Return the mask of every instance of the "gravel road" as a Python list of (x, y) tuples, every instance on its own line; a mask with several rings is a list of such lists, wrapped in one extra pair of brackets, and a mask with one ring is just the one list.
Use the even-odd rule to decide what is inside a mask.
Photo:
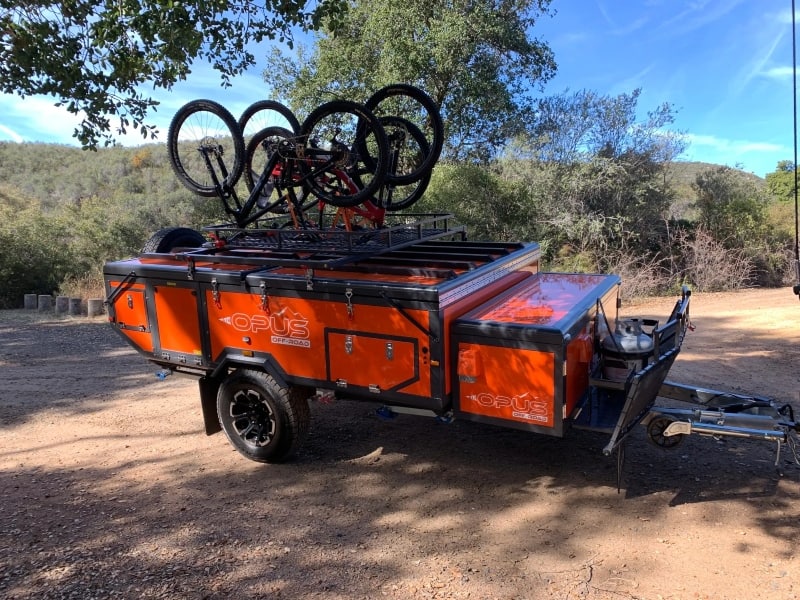
[[(384, 422), (375, 415), (377, 405), (350, 402), (312, 403), (311, 435), (295, 460), (281, 465), (252, 464), (233, 450), (222, 435), (205, 436), (195, 381), (174, 376), (160, 382), (153, 375), (156, 370), (120, 340), (103, 319), (44, 319), (18, 311), (2, 311), (0, 321), (0, 595), (4, 599), (118, 598), (225, 599), (321, 598), (564, 599), (791, 599), (800, 597), (800, 468), (785, 454), (781, 460), (782, 477), (774, 469), (775, 447), (764, 442), (693, 437), (671, 452), (654, 447), (640, 427), (627, 445), (621, 491), (616, 490), (616, 460), (602, 456), (605, 436), (576, 431), (560, 439), (458, 421), (449, 425), (410, 415)], [(774, 396), (799, 408), (800, 304), (788, 289), (695, 296), (692, 311), (697, 330), (689, 336), (670, 378), (687, 383)], [(633, 314), (666, 316), (674, 300), (665, 298), (635, 308)]]

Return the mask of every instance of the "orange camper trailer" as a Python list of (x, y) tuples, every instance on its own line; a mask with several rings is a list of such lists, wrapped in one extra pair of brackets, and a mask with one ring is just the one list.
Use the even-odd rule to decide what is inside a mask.
[[(704, 395), (703, 391), (665, 381), (688, 326), (690, 294), (685, 290), (664, 322), (615, 319), (620, 281), (618, 276), (540, 272), (538, 244), (466, 241), (462, 228), (450, 227), (448, 215), (431, 215), (416, 221), (367, 231), (233, 230), (208, 229), (209, 241), (198, 233), (175, 228), (160, 232), (145, 246), (151, 250), (131, 259), (106, 263), (104, 271), (109, 318), (118, 333), (164, 373), (177, 372), (197, 377), (207, 434), (223, 430), (235, 448), (249, 459), (266, 462), (283, 461), (297, 449), (309, 427), (309, 399), (322, 396), (379, 402), (381, 414), (406, 413), (472, 420), (561, 437), (574, 428), (608, 432), (607, 455), (617, 449), (634, 426), (643, 421), (652, 440), (667, 447), (691, 431), (716, 435), (749, 435), (781, 441), (797, 424), (767, 399)], [(659, 394), (704, 404), (703, 411), (678, 412), (653, 406)]]

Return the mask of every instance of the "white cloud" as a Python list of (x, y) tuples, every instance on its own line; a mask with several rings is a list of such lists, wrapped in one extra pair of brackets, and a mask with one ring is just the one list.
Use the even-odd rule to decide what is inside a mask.
[[(119, 120), (111, 118), (111, 126), (117, 144), (135, 146), (155, 142), (165, 142), (168, 129), (173, 116), (180, 107), (191, 100), (202, 98), (215, 100), (228, 108), (236, 119), (253, 102), (267, 98), (270, 91), (260, 74), (249, 73), (235, 79), (231, 88), (221, 88), (219, 76), (209, 67), (200, 64), (186, 82), (178, 82), (171, 91), (159, 90), (141, 90), (144, 94), (153, 96), (160, 104), (148, 113), (146, 124), (156, 126), (158, 133), (156, 140), (145, 139), (140, 132), (129, 127), (126, 134), (118, 135), (115, 131)], [(82, 122), (82, 117), (72, 114), (63, 107), (55, 106), (56, 99), (46, 96), (29, 96), (24, 98), (11, 94), (0, 94), (0, 140), (11, 140), (17, 142), (38, 142), (79, 145), (72, 133)]]
[(775, 153), (784, 152), (788, 150), (785, 146), (778, 144), (767, 142), (760, 142), (740, 140), (732, 140), (709, 135), (685, 134), (684, 138), (691, 146), (699, 146), (719, 152), (734, 155), (749, 153)]
[(10, 128), (0, 123), (0, 138), (5, 139), (9, 139), (15, 142), (21, 143), (25, 140), (16, 132)]
[(785, 66), (783, 67), (775, 67), (763, 70), (760, 74), (761, 75), (768, 78), (782, 80), (787, 79), (791, 79), (795, 75), (792, 67)]
[(765, 141), (735, 140), (709, 135), (685, 134), (684, 139), (688, 144), (687, 149), (682, 156), (682, 160), (691, 160), (738, 167), (763, 177), (768, 173), (774, 171), (776, 164), (780, 161), (791, 157), (792, 149), (785, 145)]
[(53, 99), (45, 97), (31, 96), (23, 98), (15, 95), (0, 95), (0, 134), (7, 139), (18, 141), (46, 142), (72, 144), (76, 143), (72, 136), (73, 131), (80, 121), (76, 116), (71, 114), (62, 107), (55, 107)]

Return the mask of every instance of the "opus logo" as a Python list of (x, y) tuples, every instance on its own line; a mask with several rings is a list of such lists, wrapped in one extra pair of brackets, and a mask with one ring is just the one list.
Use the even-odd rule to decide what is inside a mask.
[(303, 347), (311, 347), (310, 334), (308, 326), (309, 321), (299, 313), (295, 313), (286, 308), (268, 315), (237, 313), (218, 319), (222, 322), (233, 327), (237, 331), (257, 334), (263, 332), (271, 333), (271, 342), (275, 344), (289, 345)]
[(533, 396), (528, 392), (518, 395), (510, 396), (497, 395), (485, 392), (466, 396), (465, 401), (479, 405), (472, 410), (484, 414), (491, 412), (502, 412), (507, 409), (511, 409), (511, 415), (515, 418), (531, 421), (546, 423), (551, 419), (548, 408), (548, 403)]

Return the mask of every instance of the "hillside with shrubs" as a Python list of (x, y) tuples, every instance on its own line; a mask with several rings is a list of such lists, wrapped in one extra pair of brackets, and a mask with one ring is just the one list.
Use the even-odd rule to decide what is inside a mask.
[[(754, 286), (774, 286), (789, 283), (793, 244), (793, 205), (778, 185), (792, 172), (785, 163), (766, 181), (735, 169), (701, 163), (660, 162), (635, 155), (594, 156), (587, 160), (556, 162), (509, 153), (484, 165), (443, 161), (436, 167), (426, 195), (413, 208), (414, 212), (452, 212), (467, 228), (470, 239), (539, 241), (545, 269), (584, 272), (615, 272), (622, 276), (627, 297), (672, 292), (685, 282), (698, 290), (718, 290)], [(2, 142), (0, 146), (0, 308), (20, 307), (25, 293), (62, 293), (73, 296), (102, 295), (101, 267), (105, 261), (136, 255), (153, 232), (168, 226), (202, 227), (222, 220), (219, 200), (197, 197), (183, 188), (172, 172), (164, 144), (108, 148), (92, 151), (52, 144)]]

